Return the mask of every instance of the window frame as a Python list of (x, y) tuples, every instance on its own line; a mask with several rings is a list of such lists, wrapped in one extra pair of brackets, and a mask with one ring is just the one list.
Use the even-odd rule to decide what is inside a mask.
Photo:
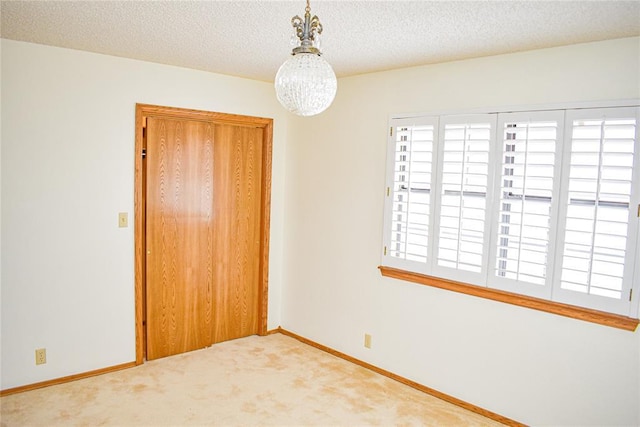
[[(478, 109), (469, 111), (447, 112), (407, 115), (391, 115), (389, 119), (390, 132), (387, 147), (386, 190), (384, 214), (382, 264), (379, 268), (383, 276), (392, 277), (464, 293), (629, 330), (635, 330), (640, 304), (640, 262), (637, 255), (640, 251), (640, 221), (635, 214), (635, 208), (630, 208), (630, 219), (627, 234), (636, 246), (627, 245), (634, 253), (627, 259), (636, 259), (632, 266), (625, 264), (625, 277), (633, 293), (630, 302), (623, 301), (628, 309), (606, 311), (599, 307), (556, 298), (556, 288), (560, 282), (556, 277), (563, 263), (559, 258), (563, 245), (552, 243), (560, 230), (559, 221), (564, 219), (560, 208), (562, 197), (566, 195), (566, 177), (558, 174), (564, 169), (571, 146), (572, 121), (568, 119), (571, 111), (618, 107), (622, 108), (629, 107), (636, 112), (636, 147), (634, 152), (633, 179), (640, 177), (640, 99), (612, 101)], [(537, 117), (560, 110), (563, 120), (558, 122), (554, 163), (553, 192), (551, 209), (552, 227), (549, 232), (548, 258), (553, 264), (549, 266), (545, 279), (544, 292), (531, 292), (522, 286), (514, 286), (502, 280), (494, 280), (497, 245), (497, 233), (495, 228), (499, 222), (496, 209), (499, 209), (504, 129), (505, 123), (527, 115)], [(482, 273), (470, 278), (459, 271), (437, 266), (438, 237), (434, 230), (438, 230), (439, 219), (436, 211), (440, 209), (444, 125), (465, 117), (495, 114), (492, 130), (485, 215), (485, 230)], [(424, 124), (424, 119), (435, 123), (432, 161), (436, 166), (432, 172), (429, 226), (428, 255), (426, 263), (408, 261), (394, 258), (387, 251), (390, 233), (389, 209), (394, 170), (395, 148), (391, 143), (395, 127), (400, 123), (407, 126)], [(632, 189), (631, 203), (640, 203), (640, 185), (636, 184)], [(558, 188), (565, 186), (562, 194)]]

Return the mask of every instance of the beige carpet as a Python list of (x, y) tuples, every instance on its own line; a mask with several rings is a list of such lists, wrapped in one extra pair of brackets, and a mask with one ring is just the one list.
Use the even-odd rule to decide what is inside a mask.
[(418, 391), (281, 334), (275, 334), (265, 337), (250, 337), (218, 344), (206, 349), (149, 362), (137, 367), (69, 383), (7, 396), (0, 399), (2, 427), (25, 426), (129, 426), (194, 425), (213, 426), (294, 425), (359, 426), (372, 425), (459, 426), (463, 425), (490, 426), (500, 424)]

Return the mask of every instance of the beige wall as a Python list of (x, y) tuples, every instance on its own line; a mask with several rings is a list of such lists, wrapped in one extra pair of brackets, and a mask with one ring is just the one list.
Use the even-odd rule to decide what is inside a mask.
[[(639, 38), (631, 38), (405, 69), (340, 79), (335, 105), (316, 119), (294, 121), (287, 165), (287, 206), (287, 227), (285, 233), (285, 281), (282, 304), (282, 327), (358, 358), (474, 404), (532, 425), (637, 425), (640, 421), (638, 409), (640, 377), (640, 332), (628, 332), (455, 293), (381, 277), (376, 267), (380, 264), (388, 119), (391, 114), (435, 112), (491, 107), (640, 98)], [(372, 334), (372, 349), (363, 348), (363, 333)]]
[[(284, 194), (284, 167), (287, 113), (278, 105), (272, 84), (167, 66), (39, 45), (2, 40), (2, 331), (2, 389), (14, 387), (129, 362), (135, 360), (133, 262), (133, 226), (134, 119), (136, 102), (274, 118), (274, 134), (270, 278), (269, 329), (279, 326)], [(47, 348), (47, 365), (34, 366), (34, 349)], [(129, 212), (130, 228), (118, 229), (118, 212)]]

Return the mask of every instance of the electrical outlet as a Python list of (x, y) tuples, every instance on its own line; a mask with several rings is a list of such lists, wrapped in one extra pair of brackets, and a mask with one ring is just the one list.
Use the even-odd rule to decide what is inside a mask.
[(44, 349), (36, 349), (35, 352), (35, 359), (36, 365), (46, 364), (46, 349), (42, 348)]
[(369, 334), (365, 334), (364, 337), (364, 347), (367, 348), (371, 348), (371, 335)]

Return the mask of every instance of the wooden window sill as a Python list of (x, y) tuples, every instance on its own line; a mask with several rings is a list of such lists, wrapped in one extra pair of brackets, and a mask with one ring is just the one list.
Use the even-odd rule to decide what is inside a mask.
[(453, 281), (420, 274), (385, 266), (379, 266), (382, 275), (384, 276), (470, 295), (542, 311), (581, 320), (630, 331), (634, 331), (640, 322), (640, 320), (628, 317), (580, 307), (545, 300), (518, 294)]

